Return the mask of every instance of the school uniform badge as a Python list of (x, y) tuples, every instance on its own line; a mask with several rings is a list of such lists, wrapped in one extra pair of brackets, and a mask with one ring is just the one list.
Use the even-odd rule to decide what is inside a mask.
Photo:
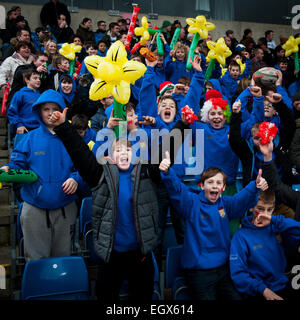
[(221, 217), (222, 218), (224, 218), (226, 214), (223, 208), (224, 207), (219, 207), (218, 210)]

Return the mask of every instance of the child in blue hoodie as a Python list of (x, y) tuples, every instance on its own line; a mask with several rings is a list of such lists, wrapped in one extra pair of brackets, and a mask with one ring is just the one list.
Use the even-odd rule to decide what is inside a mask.
[(192, 70), (187, 72), (186, 67), (186, 61), (188, 54), (188, 47), (180, 42), (177, 42), (177, 43), (174, 47), (170, 52), (170, 54), (166, 56), (165, 61), (167, 79), (173, 83), (176, 84), (181, 77), (185, 76), (191, 79), (192, 75)]
[[(237, 62), (233, 61), (229, 64), (229, 65), (228, 69), (222, 78), (219, 79), (220, 85), (221, 83), (222, 93), (229, 99), (230, 105), (232, 102), (232, 100), (238, 88), (238, 81), (245, 77), (248, 77), (249, 73), (245, 70), (241, 76), (241, 71), (240, 66)], [(250, 70), (251, 68), (251, 61), (248, 59), (246, 59), (246, 64), (248, 64), (248, 69), (250, 64)]]
[(226, 187), (227, 176), (223, 171), (217, 168), (209, 168), (202, 173), (200, 181), (201, 188), (201, 192), (196, 192), (186, 187), (178, 178), (172, 168), (170, 168), (171, 163), (169, 153), (166, 151), (166, 157), (160, 164), (161, 176), (162, 180), (165, 184), (174, 206), (178, 209), (178, 213), (185, 219), (185, 234), (183, 247), (181, 261), (191, 298), (195, 300), (215, 300), (220, 296), (226, 299), (239, 301), (240, 297), (230, 280), (228, 264), (230, 245), (230, 228), (229, 223), (231, 219), (235, 219), (240, 217), (256, 203), (259, 189), (264, 190), (268, 187), (266, 181), (262, 178), (260, 173), (255, 181), (250, 182), (247, 186), (238, 193), (231, 197), (227, 196), (220, 196)]
[(40, 74), (32, 69), (25, 71), (23, 77), (26, 84), (22, 89), (15, 93), (11, 101), (7, 114), (8, 119), (11, 126), (12, 134), (22, 134), (34, 129), (38, 127), (39, 123), (32, 113), (32, 106), (34, 102), (38, 99), (40, 95), (39, 88), (41, 83), (40, 78)]
[(64, 101), (60, 94), (53, 90), (47, 90), (37, 99), (32, 108), (33, 113), (40, 124), (39, 128), (31, 131), (24, 136), (22, 143), (18, 143), (13, 151), (8, 165), (1, 168), (8, 172), (10, 168), (12, 169), (20, 169), (31, 170), (38, 175), (38, 180), (33, 183), (24, 183), (21, 190), (21, 197), (23, 201), (21, 216), (21, 225), (24, 236), (24, 248), (26, 261), (39, 259), (54, 256), (66, 256), (71, 254), (71, 241), (72, 231), (75, 223), (77, 212), (75, 201), (77, 186), (81, 182), (81, 178), (78, 173), (74, 168), (73, 164), (63, 144), (53, 131), (54, 127), (50, 121), (51, 114), (55, 111), (62, 111), (65, 107)]
[[(286, 240), (290, 246), (296, 243), (300, 244), (300, 223), (290, 218), (286, 218), (281, 215), (272, 215), (275, 207), (275, 195), (273, 191), (269, 189), (260, 193), (258, 201), (253, 210), (253, 215), (243, 219), (242, 224), (242, 228), (235, 233), (231, 242), (230, 255), (230, 270), (232, 279), (238, 291), (247, 295), (258, 299), (275, 300), (291, 300), (299, 298), (297, 291), (292, 289), (290, 285), (289, 280), (285, 273), (286, 263), (286, 259), (283, 245)], [(277, 237), (278, 233), (284, 243), (280, 243)]]

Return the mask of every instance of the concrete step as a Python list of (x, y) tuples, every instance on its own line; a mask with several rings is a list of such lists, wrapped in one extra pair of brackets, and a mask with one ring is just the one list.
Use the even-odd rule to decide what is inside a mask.
[[(1, 190), (0, 188), (0, 204), (9, 204), (10, 198), (10, 188), (6, 187), (3, 186)], [(1, 210), (1, 206), (0, 208)]]
[(10, 204), (8, 203), (4, 204), (1, 204), (0, 207), (0, 226), (10, 225)]
[(0, 127), (1, 129), (5, 129), (6, 131), (6, 121), (7, 121), (5, 117), (1, 116), (0, 119)]
[(8, 159), (8, 150), (0, 150), (0, 159), (4, 159), (2, 158), (7, 159)]

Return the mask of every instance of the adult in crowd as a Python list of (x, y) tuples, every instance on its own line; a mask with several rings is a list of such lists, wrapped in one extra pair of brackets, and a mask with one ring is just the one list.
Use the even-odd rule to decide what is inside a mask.
[(11, 39), (11, 41), (10, 45), (6, 48), (5, 53), (3, 57), (4, 61), (7, 57), (13, 56), (12, 55), (15, 51), (15, 47), (18, 42), (23, 41), (31, 45), (31, 51), (33, 52), (34, 50), (32, 45), (31, 44), (31, 40), (30, 33), (28, 30), (24, 29), (20, 29), (17, 33), (15, 39)]
[(26, 64), (31, 64), (34, 59), (34, 57), (31, 52), (31, 45), (24, 41), (19, 41), (16, 46), (15, 51), (15, 53), (10, 57), (6, 58), (3, 62), (0, 67), (0, 86), (1, 88), (6, 85), (7, 80), (10, 84), (11, 84), (13, 80), (14, 74), (18, 66)]
[(267, 47), (270, 49), (275, 50), (276, 46), (274, 39), (274, 31), (272, 30), (268, 30), (265, 32), (265, 36), (267, 43)]
[(101, 39), (102, 41), (102, 39), (106, 32), (106, 22), (103, 20), (101, 20), (97, 22), (97, 28), (98, 28), (94, 34), (95, 43), (98, 43)]
[(262, 48), (258, 47), (256, 47), (253, 52), (254, 53), (254, 57), (251, 59), (252, 65), (251, 71), (251, 75), (261, 68), (266, 67), (267, 65), (263, 60), (264, 56), (264, 52)]
[(108, 46), (108, 47), (116, 41), (118, 37), (120, 32), (120, 28), (118, 24), (119, 23), (113, 22), (109, 24), (109, 29), (103, 37), (102, 40), (106, 42)]
[(85, 17), (80, 24), (76, 32), (76, 35), (78, 35), (83, 39), (83, 43), (90, 42), (94, 42), (94, 34), (92, 30), (92, 20), (89, 18)]
[(52, 27), (52, 29), (51, 29), (53, 34), (57, 40), (57, 43), (64, 43), (69, 42), (74, 33), (72, 29), (68, 24), (66, 18), (67, 17), (63, 14), (60, 14), (57, 21), (57, 25)]
[(44, 5), (41, 10), (40, 17), (41, 22), (43, 26), (47, 28), (55, 26), (59, 25), (58, 24), (58, 20), (60, 15), (63, 14), (66, 18), (66, 22), (69, 27), (71, 23), (71, 17), (67, 7), (64, 3), (62, 3), (58, 0), (50, 0), (48, 3), (44, 4)]

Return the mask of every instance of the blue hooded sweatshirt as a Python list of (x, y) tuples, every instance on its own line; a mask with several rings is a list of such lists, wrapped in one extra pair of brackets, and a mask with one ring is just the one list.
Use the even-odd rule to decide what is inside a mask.
[(12, 127), (14, 133), (18, 127), (24, 126), (29, 129), (33, 129), (39, 127), (40, 123), (32, 113), (32, 106), (35, 101), (39, 98), (40, 94), (39, 90), (33, 90), (27, 87), (23, 87), (22, 89), (15, 93), (12, 99), (8, 109), (7, 116)]
[(254, 181), (250, 182), (246, 187), (232, 197), (228, 196), (221, 196), (215, 203), (211, 203), (205, 196), (203, 191), (198, 192), (192, 191), (180, 181), (171, 167), (167, 174), (161, 173), (162, 180), (167, 189), (173, 205), (178, 213), (185, 221), (185, 234), (181, 260), (182, 267), (189, 269), (208, 269), (220, 267), (228, 261), (230, 248), (230, 220), (235, 219), (240, 217), (257, 203), (258, 195), (258, 191)]
[(288, 89), (288, 94), (291, 99), (293, 99), (293, 98), (295, 94), (295, 93), (300, 92), (300, 81), (298, 80), (297, 80), (291, 84)]
[(33, 183), (24, 183), (21, 190), (21, 195), (22, 199), (32, 205), (42, 209), (54, 210), (66, 206), (75, 200), (76, 194), (68, 195), (63, 190), (62, 185), (67, 179), (72, 178), (78, 183), (82, 182), (80, 175), (75, 170), (72, 162), (61, 140), (55, 135), (51, 133), (42, 120), (38, 111), (38, 106), (44, 103), (49, 102), (56, 103), (62, 110), (66, 107), (63, 98), (57, 91), (51, 90), (46, 90), (33, 105), (32, 111), (40, 123), (40, 127), (24, 135), (22, 139), (22, 143), (18, 143), (12, 153), (10, 161), (8, 165), (12, 169), (20, 169), (31, 170), (38, 175), (38, 180)]
[(256, 227), (252, 221), (253, 217), (247, 217), (242, 220), (242, 228), (237, 231), (234, 235), (231, 242), (230, 257), (230, 266), (231, 276), (237, 290), (252, 296), (258, 295), (262, 295), (265, 289), (268, 288), (275, 292), (284, 288), (289, 280), (285, 274), (286, 260), (284, 250), (282, 244), (277, 241), (276, 234), (280, 233), (283, 239), (288, 239), (290, 244), (294, 243), (295, 245), (300, 243), (300, 223), (291, 218), (285, 218), (282, 215), (272, 216), (270, 225), (263, 227)]
[(123, 204), (118, 207), (118, 217), (116, 229), (114, 245), (114, 249), (120, 252), (128, 251), (137, 249), (139, 247), (136, 232), (132, 206), (133, 196), (133, 182), (131, 178), (131, 172), (134, 166), (131, 164), (128, 170), (119, 170), (119, 186), (118, 201)]

